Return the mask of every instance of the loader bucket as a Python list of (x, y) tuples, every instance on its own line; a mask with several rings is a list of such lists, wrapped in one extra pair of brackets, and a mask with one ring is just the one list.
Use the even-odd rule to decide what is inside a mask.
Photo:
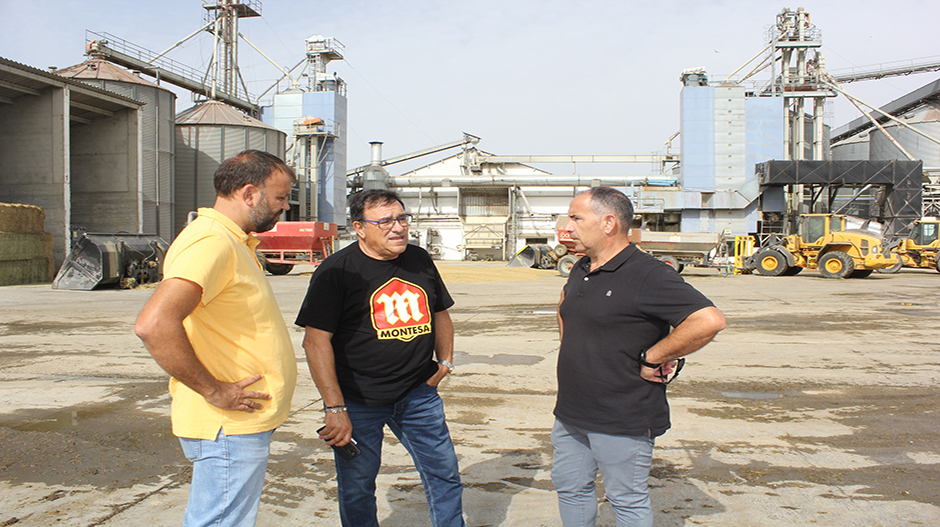
[(57, 274), (52, 285), (53, 289), (80, 290), (91, 290), (102, 286), (117, 285), (123, 288), (131, 288), (145, 283), (158, 282), (162, 279), (162, 264), (168, 246), (166, 242), (158, 236), (122, 233), (83, 233), (73, 246), (69, 255)]
[(526, 245), (511, 259), (507, 265), (507, 267), (527, 267), (525, 268), (533, 267), (538, 259), (538, 251), (529, 245)]

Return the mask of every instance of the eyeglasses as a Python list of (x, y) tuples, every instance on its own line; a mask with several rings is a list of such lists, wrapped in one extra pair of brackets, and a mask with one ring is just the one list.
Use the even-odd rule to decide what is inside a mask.
[(402, 226), (406, 227), (411, 224), (413, 216), (410, 214), (406, 214), (401, 217), (378, 220), (370, 220), (362, 219), (361, 222), (372, 223), (382, 230), (391, 230), (396, 223)]
[(670, 374), (668, 374), (664, 368), (668, 363), (661, 365), (656, 371), (656, 377), (664, 384), (668, 384), (677, 378), (684, 365), (687, 360), (683, 357), (678, 359)]

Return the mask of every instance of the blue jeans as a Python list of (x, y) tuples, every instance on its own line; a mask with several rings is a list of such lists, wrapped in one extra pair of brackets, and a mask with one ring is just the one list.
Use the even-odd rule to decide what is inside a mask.
[(611, 435), (592, 432), (566, 424), (556, 418), (551, 435), (554, 453), (551, 477), (558, 495), (560, 513), (564, 527), (594, 527), (597, 511), (597, 499), (595, 485), (598, 468), (601, 472), (607, 499), (612, 505), (618, 527), (636, 526), (653, 527), (653, 518), (648, 488), (648, 478), (651, 465), (654, 438), (647, 436), (631, 436)]
[(378, 527), (375, 492), (376, 488), (375, 480), (381, 465), (381, 451), (386, 423), (412, 457), (424, 487), (434, 527), (464, 527), (462, 515), (462, 492), (457, 459), (445, 420), (442, 401), (435, 387), (422, 383), (399, 402), (385, 406), (368, 406), (347, 400), (348, 414), (353, 426), (352, 434), (363, 454), (346, 462), (334, 454), (337, 474), (339, 508), (343, 527)]
[(227, 436), (220, 430), (215, 441), (179, 437), (184, 454), (193, 464), (192, 482), (183, 527), (221, 526), (230, 527), (249, 527), (254, 525), (260, 501), (273, 431), (251, 434)]

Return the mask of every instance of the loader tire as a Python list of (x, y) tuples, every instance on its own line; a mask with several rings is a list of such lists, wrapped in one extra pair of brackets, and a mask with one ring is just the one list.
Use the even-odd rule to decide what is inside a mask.
[(789, 268), (786, 258), (779, 251), (772, 249), (766, 249), (758, 252), (755, 256), (754, 259), (758, 273), (765, 276), (778, 276), (785, 275)]
[(865, 278), (871, 275), (873, 271), (874, 270), (868, 269), (864, 269), (866, 270), (856, 270), (848, 277), (851, 278)]
[(574, 264), (578, 261), (577, 257), (573, 255), (565, 255), (558, 260), (557, 267), (558, 272), (564, 277), (568, 277)]
[(804, 268), (799, 266), (792, 266), (787, 269), (782, 275), (783, 276), (794, 276), (800, 273)]
[(878, 273), (889, 274), (893, 274), (897, 273), (901, 270), (903, 266), (903, 262), (900, 258), (894, 251), (888, 255), (894, 255), (899, 257), (898, 263), (890, 267), (886, 268), (880, 268), (876, 270)]
[(854, 260), (846, 253), (841, 251), (832, 251), (823, 255), (817, 262), (817, 269), (823, 277), (835, 279), (849, 277), (855, 270)]
[(553, 249), (554, 254), (559, 258), (565, 256), (568, 252), (568, 247), (563, 244), (557, 244)]

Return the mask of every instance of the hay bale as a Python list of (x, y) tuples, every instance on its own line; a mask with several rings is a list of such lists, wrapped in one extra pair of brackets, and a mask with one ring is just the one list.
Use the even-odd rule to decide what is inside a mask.
[(44, 228), (44, 222), (45, 216), (43, 208), (34, 205), (22, 204), (0, 203), (0, 232), (15, 233), (42, 233)]
[(26, 260), (20, 260), (0, 261), (0, 286), (42, 283), (51, 283), (54, 276), (54, 263), (52, 257), (39, 257)]

